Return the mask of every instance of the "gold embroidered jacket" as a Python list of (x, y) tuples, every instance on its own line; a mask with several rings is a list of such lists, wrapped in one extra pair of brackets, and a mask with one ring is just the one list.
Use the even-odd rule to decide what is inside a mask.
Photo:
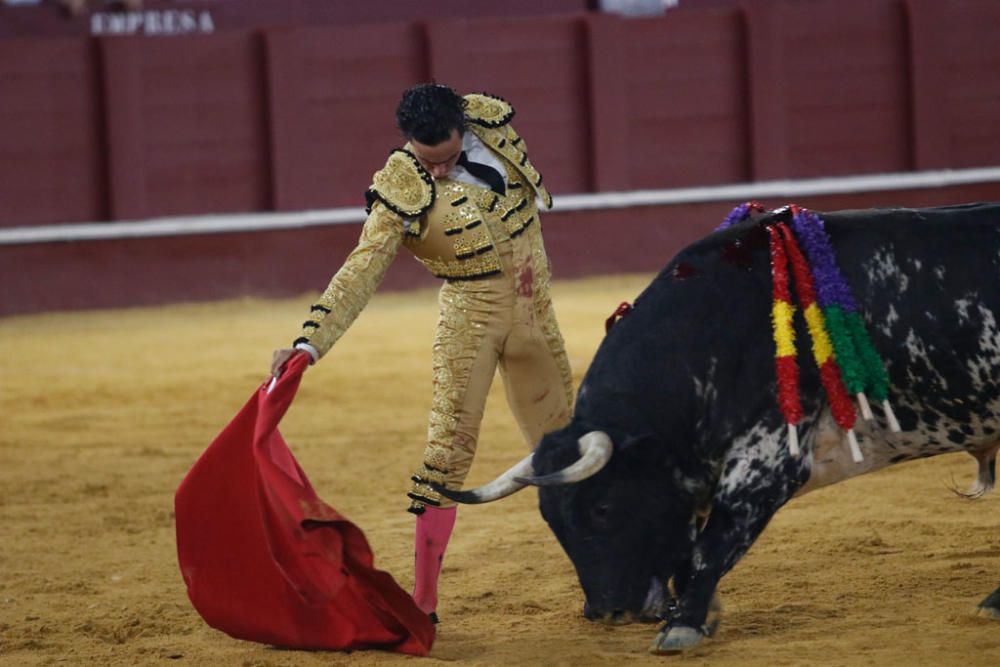
[(366, 194), (369, 213), (358, 244), (310, 311), (310, 316), (294, 344), (308, 343), (323, 357), (367, 304), (401, 246), (405, 245), (435, 276), (451, 280), (475, 279), (502, 272), (498, 245), (520, 235), (529, 225), (539, 225), (536, 198), (551, 208), (551, 197), (542, 184), (542, 178), (529, 161), (524, 142), (509, 124), (515, 110), (504, 100), (484, 94), (466, 95), (466, 129), (473, 132), (505, 165), (508, 177), (506, 193), (502, 196), (489, 189), (452, 180), (435, 181), (406, 147), (392, 151), (384, 168), (375, 173), (372, 186)]

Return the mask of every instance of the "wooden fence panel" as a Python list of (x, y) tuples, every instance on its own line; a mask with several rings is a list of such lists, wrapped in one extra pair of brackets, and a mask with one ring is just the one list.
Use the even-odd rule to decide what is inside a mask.
[(270, 205), (269, 167), (260, 38), (252, 32), (231, 32), (208, 37), (184, 37), (157, 39), (111, 37), (101, 39), (107, 96), (109, 171), (111, 176), (112, 214), (117, 220), (154, 216), (266, 210)]
[(106, 188), (102, 158), (102, 107), (96, 93), (97, 60), (91, 41), (75, 39), (22, 40), (0, 40), (0, 226), (77, 222), (101, 219), (107, 215)]
[(395, 108), (404, 88), (428, 78), (423, 33), (412, 24), (373, 25), (300, 29), (268, 33), (270, 103), (272, 111), (272, 137), (275, 160), (276, 208), (286, 210), (364, 204), (363, 194), (370, 185), (372, 173), (382, 166), (389, 152), (403, 143), (394, 121)]
[(1000, 161), (1000, 53), (1000, 3), (983, 0), (957, 0), (947, 4), (945, 15), (946, 27), (940, 36), (943, 42), (947, 86), (939, 102), (949, 115), (950, 166), (955, 168), (997, 165)]
[(433, 78), (463, 91), (485, 90), (508, 98), (519, 112), (515, 122), (552, 191), (558, 193), (680, 187), (734, 182), (997, 165), (1000, 152), (1000, 39), (1000, 3), (989, 0), (896, 0), (781, 2), (745, 1), (671, 10), (661, 18), (629, 19), (592, 13), (346, 25), (267, 27), (255, 31), (228, 29), (209, 36), (0, 40), (0, 225), (7, 226), (225, 212), (310, 209), (360, 204), (372, 174), (401, 140), (392, 116), (402, 89)]
[(743, 56), (745, 50), (740, 15), (734, 9), (670, 12), (664, 18), (628, 20), (625, 24), (624, 41), (626, 53), (621, 74), (625, 81), (624, 100), (628, 129), (630, 184), (634, 189), (652, 189), (750, 181), (747, 127), (746, 74)]
[(484, 91), (509, 99), (517, 113), (514, 125), (527, 144), (531, 160), (543, 175), (547, 187), (554, 192), (579, 192), (590, 190), (589, 127), (586, 40), (582, 18), (548, 18), (488, 19), (432, 23), (428, 30), (432, 77), (462, 92)]
[(782, 49), (782, 95), (786, 110), (789, 162), (787, 177), (799, 178), (907, 171), (911, 165), (908, 63), (906, 25), (899, 3), (893, 0), (874, 0), (864, 3), (851, 3), (849, 9), (840, 1), (818, 0), (807, 3), (782, 3), (777, 5)]

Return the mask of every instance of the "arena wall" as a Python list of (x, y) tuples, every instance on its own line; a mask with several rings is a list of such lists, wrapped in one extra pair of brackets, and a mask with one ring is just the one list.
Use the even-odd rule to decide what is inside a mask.
[[(210, 234), (123, 238), (110, 231), (114, 222), (217, 213), (289, 212), (360, 205), (371, 174), (400, 141), (390, 119), (401, 89), (419, 80), (440, 80), (462, 90), (488, 90), (515, 103), (516, 123), (554, 194), (625, 192), (857, 175), (967, 169), (1000, 165), (1000, 38), (1000, 4), (984, 0), (746, 1), (674, 9), (661, 18), (630, 19), (579, 11), (453, 19), (445, 10), (422, 21), (335, 23), (260, 22), (261, 27), (238, 26), (208, 35), (6, 37), (0, 46), (0, 231), (95, 221), (109, 223), (107, 239), (24, 242), (0, 234), (0, 314), (207, 299), (248, 294), (275, 296), (319, 289), (357, 238), (358, 224)], [(710, 230), (735, 201), (555, 212), (546, 218), (547, 236), (558, 276), (657, 269), (684, 243)], [(968, 185), (808, 197), (798, 202), (824, 210), (854, 206), (938, 204), (1000, 197), (1000, 179)], [(405, 259), (386, 278), (386, 288), (430, 283), (416, 264)]]

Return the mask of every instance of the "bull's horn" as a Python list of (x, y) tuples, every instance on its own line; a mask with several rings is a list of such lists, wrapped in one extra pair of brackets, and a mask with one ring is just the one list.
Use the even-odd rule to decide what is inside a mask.
[(592, 431), (579, 438), (578, 443), (580, 458), (565, 469), (540, 477), (518, 477), (515, 481), (536, 486), (547, 486), (567, 484), (581, 481), (594, 475), (602, 469), (610, 459), (613, 452), (613, 443), (609, 436), (601, 431)]
[(515, 481), (515, 478), (534, 475), (534, 470), (532, 464), (532, 454), (530, 454), (491, 482), (477, 488), (466, 491), (453, 491), (436, 484), (430, 485), (437, 491), (445, 497), (462, 504), (479, 504), (489, 502), (503, 498), (520, 490), (526, 486), (523, 482)]

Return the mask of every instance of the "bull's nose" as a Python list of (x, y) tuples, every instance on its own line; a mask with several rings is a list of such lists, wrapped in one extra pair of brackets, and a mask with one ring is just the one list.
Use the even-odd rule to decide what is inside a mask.
[(583, 609), (583, 614), (586, 619), (590, 620), (594, 620), (594, 616), (590, 607), (589, 603), (585, 602)]

